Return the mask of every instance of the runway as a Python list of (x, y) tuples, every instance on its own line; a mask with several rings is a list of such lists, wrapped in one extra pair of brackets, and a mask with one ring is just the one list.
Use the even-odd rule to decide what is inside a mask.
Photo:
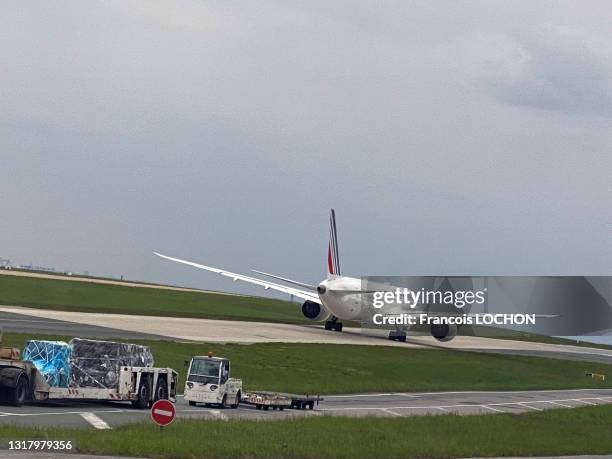
[(410, 337), (406, 344), (385, 339), (384, 335), (378, 336), (363, 335), (360, 328), (346, 328), (340, 333), (325, 330), (319, 325), (308, 326), (272, 323), (200, 319), (114, 314), (102, 314), (46, 310), (14, 306), (0, 306), (0, 322), (5, 331), (38, 334), (61, 334), (70, 336), (106, 338), (119, 337), (139, 339), (169, 339), (183, 341), (251, 344), (267, 342), (286, 343), (319, 343), (388, 346), (407, 348), (421, 348), (425, 347), (456, 350), (537, 356), (612, 364), (612, 349), (605, 349), (566, 345), (465, 336), (459, 336), (449, 342), (441, 343), (428, 336)]
[[(177, 399), (177, 420), (194, 419), (223, 420), (240, 419), (266, 421), (285, 420), (298, 417), (325, 416), (349, 416), (353, 417), (368, 416), (401, 417), (425, 415), (445, 415), (452, 414), (463, 415), (517, 413), (608, 404), (612, 404), (612, 389), (581, 389), (575, 390), (486, 392), (472, 391), (449, 392), (360, 394), (323, 396), (324, 400), (312, 410), (263, 411), (242, 403), (238, 409), (221, 409), (213, 407), (189, 406), (182, 396)], [(56, 402), (45, 404), (30, 404), (20, 408), (0, 406), (0, 425), (14, 425), (32, 427), (56, 427), (87, 428), (105, 430), (136, 422), (150, 421), (150, 411), (133, 409), (129, 403)]]

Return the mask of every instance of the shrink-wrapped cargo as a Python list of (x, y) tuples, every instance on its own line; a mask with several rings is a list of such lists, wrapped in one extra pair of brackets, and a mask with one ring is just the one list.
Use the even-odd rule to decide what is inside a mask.
[(149, 347), (134, 344), (74, 338), (69, 343), (72, 350), (70, 359), (71, 369), (71, 376), (70, 387), (87, 387), (110, 388), (118, 387), (119, 379), (119, 369), (124, 366), (139, 367), (152, 367), (154, 363), (153, 356)]
[(71, 374), (71, 367), (70, 362), (71, 348), (69, 344), (65, 342), (59, 341), (30, 340), (25, 343), (22, 357), (24, 361), (31, 361), (36, 367), (50, 386), (55, 387), (68, 387), (70, 382)]

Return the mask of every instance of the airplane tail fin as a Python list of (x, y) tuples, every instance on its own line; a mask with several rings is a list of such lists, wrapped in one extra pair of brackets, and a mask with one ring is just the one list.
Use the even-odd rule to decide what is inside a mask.
[(337, 235), (335, 213), (334, 209), (331, 209), (330, 218), (330, 237), (328, 249), (328, 277), (337, 276), (341, 276), (339, 257)]

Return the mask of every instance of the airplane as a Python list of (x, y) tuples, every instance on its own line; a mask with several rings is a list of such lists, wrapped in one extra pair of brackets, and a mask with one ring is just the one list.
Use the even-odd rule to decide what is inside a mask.
[[(277, 280), (293, 286), (285, 285), (204, 265), (198, 263), (167, 256), (154, 251), (154, 254), (165, 259), (222, 275), (231, 279), (261, 286), (266, 290), (275, 290), (304, 300), (301, 309), (303, 315), (313, 321), (324, 321), (324, 329), (341, 332), (343, 328), (342, 320), (357, 321), (363, 319), (367, 305), (365, 294), (371, 293), (363, 290), (362, 279), (342, 275), (340, 267), (335, 211), (331, 208), (329, 225), (330, 233), (327, 256), (327, 278), (314, 285), (271, 274), (262, 271), (252, 270), (258, 274)], [(457, 326), (442, 324), (432, 324), (429, 331), (433, 337), (440, 341), (449, 341), (457, 334)], [(405, 342), (407, 327), (400, 326), (389, 333), (389, 339)]]

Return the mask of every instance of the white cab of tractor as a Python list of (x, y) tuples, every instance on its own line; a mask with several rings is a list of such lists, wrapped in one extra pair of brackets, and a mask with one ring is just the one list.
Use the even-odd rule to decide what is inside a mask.
[(238, 379), (230, 378), (230, 363), (229, 359), (219, 357), (215, 357), (210, 353), (206, 356), (196, 356), (191, 359), (185, 383), (184, 396), (191, 406), (201, 403), (207, 405), (215, 405), (222, 408), (228, 407), (237, 408), (240, 402), (242, 394), (242, 380)]

